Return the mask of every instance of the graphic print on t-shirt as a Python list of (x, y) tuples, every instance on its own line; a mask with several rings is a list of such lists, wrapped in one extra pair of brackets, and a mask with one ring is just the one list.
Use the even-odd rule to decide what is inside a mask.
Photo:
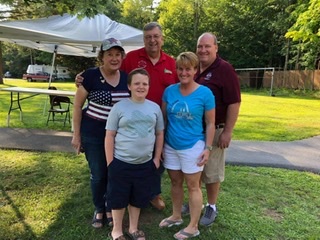
[(172, 105), (171, 112), (174, 113), (176, 118), (181, 119), (192, 120), (193, 118), (192, 114), (190, 113), (188, 104), (184, 101), (183, 102), (177, 101)]
[(148, 129), (150, 129), (149, 125), (152, 124), (153, 121), (151, 117), (145, 114), (140, 111), (137, 110), (132, 112), (131, 118), (132, 119), (128, 120), (128, 130), (132, 132), (134, 131), (137, 134), (142, 138), (144, 138), (148, 136)]

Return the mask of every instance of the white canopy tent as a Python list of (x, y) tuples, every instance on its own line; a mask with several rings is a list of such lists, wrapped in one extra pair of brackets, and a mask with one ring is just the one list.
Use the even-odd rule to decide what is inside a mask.
[[(61, 15), (57, 15), (46, 18), (28, 20), (12, 21), (0, 21), (0, 41), (9, 42), (39, 50), (53, 53), (52, 64), (52, 72), (57, 53), (58, 54), (91, 57), (96, 57), (100, 47), (101, 43), (104, 39), (113, 37), (120, 40), (126, 52), (139, 48), (143, 46), (143, 32), (133, 27), (113, 21), (105, 15), (99, 14), (91, 18), (87, 17), (80, 19), (76, 16), (72, 16), (68, 14)], [(49, 85), (50, 87), (53, 72), (50, 75)]]
[[(91, 18), (86, 17), (78, 20), (77, 16), (72, 16), (68, 14), (61, 15), (57, 15), (46, 18), (16, 21), (6, 21), (0, 22), (0, 41), (4, 41), (39, 50), (53, 53), (52, 67), (54, 64), (56, 54), (90, 57), (96, 57), (101, 43), (104, 39), (113, 37), (121, 41), (126, 52), (136, 49), (143, 46), (143, 32), (133, 27), (113, 21), (105, 15), (99, 14)], [(52, 72), (50, 76), (49, 86), (51, 83)]]
[(0, 22), (0, 41), (12, 42), (24, 46), (44, 51), (53, 53), (55, 49), (57, 54), (91, 57), (95, 57), (102, 41), (107, 38), (113, 37), (121, 41), (126, 51), (129, 51), (143, 46), (143, 31), (132, 27), (112, 20), (106, 16), (101, 14), (97, 15), (92, 18), (88, 18), (78, 19), (77, 16), (71, 16), (68, 14), (61, 15), (57, 15), (46, 18), (16, 21), (6, 21)]

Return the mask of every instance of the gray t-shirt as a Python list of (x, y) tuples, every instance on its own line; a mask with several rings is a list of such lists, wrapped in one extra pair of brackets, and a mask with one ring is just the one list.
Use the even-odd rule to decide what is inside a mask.
[(155, 143), (156, 132), (164, 130), (164, 125), (163, 116), (160, 107), (155, 103), (149, 100), (146, 100), (142, 103), (133, 102), (131, 99), (123, 99), (114, 105), (109, 114), (106, 129), (116, 131), (114, 153), (114, 157), (122, 161), (132, 164), (141, 164), (151, 160), (154, 149)]

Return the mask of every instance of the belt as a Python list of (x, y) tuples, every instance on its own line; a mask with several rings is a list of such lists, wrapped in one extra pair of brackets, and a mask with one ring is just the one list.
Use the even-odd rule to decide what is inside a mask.
[(224, 128), (225, 124), (223, 123), (219, 123), (221, 124), (218, 124), (214, 127), (217, 129), (219, 129)]

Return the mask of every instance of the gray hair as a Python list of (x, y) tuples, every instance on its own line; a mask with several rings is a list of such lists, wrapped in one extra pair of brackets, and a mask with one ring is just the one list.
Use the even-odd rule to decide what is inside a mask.
[(158, 28), (161, 32), (162, 34), (162, 28), (160, 24), (156, 22), (149, 22), (151, 23), (147, 23), (143, 28), (143, 32), (149, 31), (155, 28)]

